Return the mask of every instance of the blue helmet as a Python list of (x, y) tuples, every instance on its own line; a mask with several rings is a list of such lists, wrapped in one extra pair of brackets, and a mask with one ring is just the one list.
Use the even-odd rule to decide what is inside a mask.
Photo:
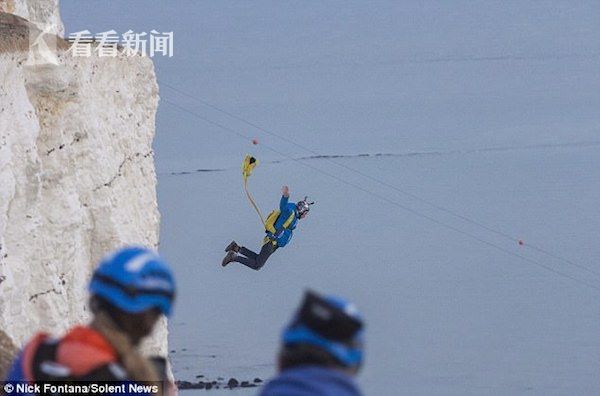
[(175, 284), (173, 275), (168, 265), (153, 251), (144, 247), (125, 247), (103, 258), (93, 274), (89, 287), (89, 292), (93, 295), (101, 297), (120, 310), (130, 313), (139, 313), (150, 309), (157, 308), (164, 314), (169, 316), (175, 296)]
[(358, 367), (362, 364), (364, 342), (363, 338), (364, 326), (362, 319), (355, 306), (351, 303), (339, 297), (329, 296), (322, 297), (311, 291), (307, 291), (300, 307), (290, 323), (283, 331), (283, 345), (288, 346), (303, 344), (312, 345), (325, 351), (346, 367)]

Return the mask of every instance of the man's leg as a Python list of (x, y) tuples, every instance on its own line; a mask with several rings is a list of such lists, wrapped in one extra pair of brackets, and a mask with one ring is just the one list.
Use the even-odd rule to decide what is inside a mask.
[(250, 250), (244, 247), (240, 247), (240, 253), (247, 257), (237, 256), (235, 259), (235, 261), (255, 270), (258, 270), (262, 268), (271, 254), (276, 250), (276, 246), (274, 246), (271, 242), (267, 242), (267, 243), (263, 245), (259, 254), (257, 254)]
[(257, 264), (259, 269), (264, 265), (270, 256), (274, 253), (277, 248), (277, 246), (275, 245), (270, 241), (263, 245), (259, 254), (256, 259)]
[(257, 258), (258, 254), (245, 247), (241, 246), (243, 247), (240, 247), (238, 253), (242, 254), (242, 255), (254, 260)]

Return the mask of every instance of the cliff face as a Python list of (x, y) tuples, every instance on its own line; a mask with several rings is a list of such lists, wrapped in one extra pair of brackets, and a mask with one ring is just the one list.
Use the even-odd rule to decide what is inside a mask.
[(42, 29), (48, 27), (47, 31), (62, 36), (64, 33), (64, 27), (60, 18), (59, 7), (59, 0), (0, 0), (0, 12), (16, 15), (36, 24)]
[[(156, 198), (156, 179), (152, 149), (155, 115), (158, 102), (158, 90), (152, 62), (145, 57), (74, 57), (65, 51), (69, 44), (58, 38), (58, 64), (28, 64), (29, 34), (34, 27), (25, 20), (6, 13), (0, 13), (0, 326), (17, 347), (36, 331), (43, 330), (59, 334), (75, 323), (87, 321), (87, 285), (92, 269), (103, 254), (121, 245), (134, 243), (158, 247), (159, 217)], [(36, 4), (38, 14), (53, 18), (58, 15), (56, 0), (37, 1), (2, 2), (4, 10), (31, 10), (30, 4)], [(155, 352), (166, 354), (166, 326), (163, 322), (148, 346)]]

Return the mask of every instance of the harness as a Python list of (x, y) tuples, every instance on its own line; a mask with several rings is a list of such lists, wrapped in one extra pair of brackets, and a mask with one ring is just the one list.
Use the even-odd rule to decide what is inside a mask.
[[(265, 232), (274, 235), (277, 231), (275, 225), (281, 216), (281, 210), (276, 209), (271, 211), (267, 217), (265, 221)], [(292, 212), (282, 225), (282, 229), (287, 229), (296, 217), (296, 213), (292, 211)], [(273, 239), (268, 236), (266, 236), (263, 241), (263, 245), (270, 242), (275, 246), (277, 245), (277, 241)]]

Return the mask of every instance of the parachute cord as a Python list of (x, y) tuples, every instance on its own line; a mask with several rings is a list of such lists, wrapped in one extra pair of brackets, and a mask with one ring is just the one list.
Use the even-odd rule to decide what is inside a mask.
[(247, 187), (247, 181), (248, 181), (247, 177), (244, 177), (244, 189), (249, 200), (259, 216), (262, 223), (265, 228), (266, 228), (265, 221), (263, 216), (259, 208), (255, 202), (249, 191)]

